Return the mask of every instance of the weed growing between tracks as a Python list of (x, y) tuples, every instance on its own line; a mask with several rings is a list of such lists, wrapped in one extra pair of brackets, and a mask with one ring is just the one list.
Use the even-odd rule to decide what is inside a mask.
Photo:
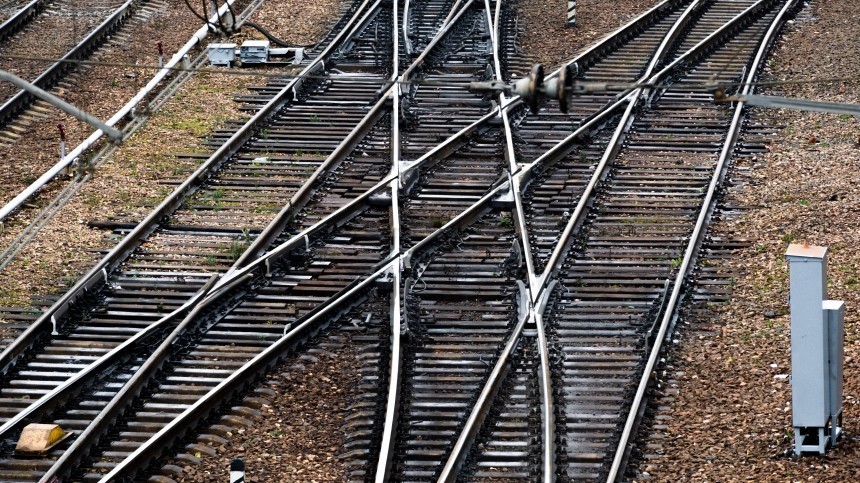
[[(201, 136), (223, 126), (228, 119), (237, 119), (243, 116), (232, 96), (248, 84), (263, 82), (260, 78), (212, 74), (194, 76), (142, 129), (120, 147), (112, 159), (97, 170), (93, 178), (0, 275), (0, 306), (30, 306), (32, 296), (52, 294), (66, 286), (93, 263), (100, 251), (110, 247), (117, 240), (105, 238), (103, 231), (88, 228), (86, 222), (96, 220), (118, 220), (137, 222), (197, 166), (196, 162), (179, 158), (175, 154), (191, 152), (207, 153), (208, 149), (203, 146)], [(8, 226), (0, 239), (0, 246), (7, 246), (23, 226)], [(58, 185), (38, 198), (35, 203), (43, 203), (55, 195)]]

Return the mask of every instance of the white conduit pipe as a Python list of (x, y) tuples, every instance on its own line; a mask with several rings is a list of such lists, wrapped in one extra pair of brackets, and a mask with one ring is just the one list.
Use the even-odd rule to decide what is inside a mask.
[[(176, 67), (191, 50), (206, 38), (210, 30), (208, 26), (204, 24), (186, 43), (153, 77), (142, 89), (108, 120), (105, 124), (112, 127), (132, 111), (138, 103), (151, 93)], [(0, 209), (0, 223), (40, 189), (65, 169), (73, 163), (75, 159), (101, 139), (105, 132), (100, 129), (92, 133), (92, 134), (51, 168), (8, 203)], [(223, 16), (228, 10), (228, 6), (236, 0), (229, 0), (209, 19), (215, 23), (219, 16)]]

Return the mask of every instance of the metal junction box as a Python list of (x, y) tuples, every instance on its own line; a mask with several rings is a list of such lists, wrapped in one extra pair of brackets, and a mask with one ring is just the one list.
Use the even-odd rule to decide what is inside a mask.
[(266, 40), (248, 40), (243, 43), (240, 48), (240, 58), (243, 64), (255, 64), (266, 63), (268, 59), (270, 46), (270, 41)]
[(236, 57), (236, 50), (237, 44), (233, 43), (214, 43), (208, 45), (207, 51), (210, 64), (214, 66), (225, 66), (230, 67), (235, 63)]
[(837, 441), (842, 431), (842, 379), (844, 320), (844, 302), (827, 300), (826, 284), (827, 248), (807, 245), (790, 245), (786, 253), (790, 268), (792, 415), (795, 435), (795, 453), (814, 452), (822, 454)]
[(301, 63), (304, 57), (304, 47), (298, 47), (294, 48), (270, 48), (269, 53), (270, 59), (273, 57), (287, 57), (292, 56), (292, 64), (296, 65)]

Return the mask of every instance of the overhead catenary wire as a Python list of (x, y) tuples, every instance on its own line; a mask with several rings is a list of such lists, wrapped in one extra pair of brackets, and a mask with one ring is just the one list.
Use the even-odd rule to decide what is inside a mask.
[[(852, 82), (860, 82), (860, 76), (821, 78), (817, 77), (768, 81), (744, 82), (699, 82), (685, 83), (680, 90), (687, 91), (691, 87), (700, 87), (704, 89), (711, 89), (717, 86), (724, 87), (743, 87), (747, 86), (764, 87), (791, 85), (843, 83)], [(302, 75), (254, 70), (219, 68), (202, 68), (175, 66), (166, 68), (171, 71), (240, 76), (274, 78), (286, 80), (300, 79), (305, 80), (329, 80), (330, 76), (320, 75)], [(7, 59), (52, 62), (60, 62), (88, 66), (113, 67), (159, 71), (165, 68), (154, 64), (140, 64), (72, 59), (64, 59), (49, 57), (0, 54), (0, 58)], [(672, 85), (658, 85), (646, 83), (605, 83), (574, 81), (575, 92), (593, 92), (609, 90), (647, 88), (656, 88), (661, 87), (670, 92), (674, 90)], [(472, 82), (443, 82), (423, 79), (389, 81), (403, 85), (430, 86), (448, 87), (457, 86), (469, 87)]]

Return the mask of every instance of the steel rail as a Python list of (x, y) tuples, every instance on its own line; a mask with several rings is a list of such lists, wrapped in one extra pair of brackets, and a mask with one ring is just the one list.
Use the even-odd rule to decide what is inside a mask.
[[(40, 88), (47, 90), (52, 86), (58, 78), (72, 67), (71, 61), (81, 60), (101, 44), (115, 29), (119, 28), (134, 11), (142, 0), (127, 0), (109, 17), (93, 30), (80, 42), (59, 60), (53, 64), (34, 80), (30, 83)], [(0, 107), (0, 125), (5, 124), (33, 101), (33, 94), (26, 91), (20, 91)]]
[(16, 33), (40, 13), (51, 0), (34, 0), (29, 3), (20, 9), (13, 15), (5, 20), (0, 26), (0, 41), (3, 41)]
[(556, 477), (555, 412), (550, 358), (543, 315), (556, 281), (552, 281), (539, 299), (533, 310), (534, 322), (536, 328), (540, 362), (539, 369), (539, 384), (541, 399), (541, 466), (543, 471), (541, 480), (545, 483), (553, 483)]
[[(459, 4), (461, 4), (463, 0), (455, 0), (455, 2), (451, 9), (449, 9), (449, 11), (442, 23), (442, 26), (440, 26), (440, 30), (445, 24), (449, 23), (452, 18), (457, 11)], [(471, 1), (467, 0), (467, 2), (471, 3)]]
[[(651, 351), (640, 380), (606, 481), (612, 483), (620, 478), (628, 444), (636, 424), (637, 414), (645, 398), (651, 375), (659, 358), (663, 341), (667, 336), (669, 327), (678, 307), (686, 278), (693, 265), (693, 260), (700, 246), (715, 205), (717, 188), (721, 185), (731, 159), (742, 125), (745, 103), (739, 102), (736, 106), (728, 134), (702, 204), (693, 232), (687, 245), (682, 263), (679, 267), (672, 291)], [(743, 94), (748, 94), (753, 88), (752, 86), (776, 36), (790, 10), (798, 4), (797, 0), (788, 0), (773, 20), (761, 43), (745, 81)]]
[[(388, 395), (386, 399), (385, 422), (380, 441), (380, 455), (391, 455), (390, 445), (393, 445), (393, 436), (399, 411), (399, 389), (402, 377), (401, 336), (404, 328), (400, 324), (405, 303), (401, 303), (402, 271), (402, 260), (398, 258), (392, 268), (392, 280), (389, 318), (390, 322), (390, 345)], [(388, 185), (391, 199), (390, 222), (392, 241), (392, 254), (400, 255), (402, 247), (400, 219), (400, 162), (401, 153), (400, 130), (401, 104), (400, 100), (402, 93), (401, 85), (397, 84), (392, 94), (392, 109), (391, 113), (392, 123), (390, 136), (391, 158), (391, 169), (390, 174), (393, 178)], [(392, 34), (394, 65), (393, 79), (397, 79), (400, 75), (399, 55), (398, 2), (394, 1), (392, 7)], [(387, 479), (391, 466), (391, 457), (377, 459), (376, 481)], [(411, 43), (408, 39), (408, 16), (409, 0), (406, 0), (402, 22), (403, 42), (408, 55), (411, 51)]]
[[(214, 286), (210, 294), (187, 315), (167, 341), (162, 343), (162, 349), (153, 354), (129, 382), (124, 385), (111, 402), (97, 417), (87, 429), (51, 468), (45, 478), (68, 474), (71, 470), (71, 466), (77, 463), (91, 446), (95, 444), (97, 439), (118, 416), (119, 412), (128, 405), (164, 362), (167, 356), (165, 352), (169, 346), (170, 341), (174, 341), (183, 334), (202, 310), (220, 301), (229, 289), (221, 286), (227, 282), (233, 288), (252, 279), (250, 270), (262, 266), (258, 263), (250, 267), (243, 267), (240, 274), (234, 271), (223, 277), (220, 283)], [(309, 234), (307, 230), (303, 236), (298, 236), (282, 245), (282, 249), (295, 246), (297, 241), (307, 240)], [(338, 216), (332, 216), (311, 228), (326, 226)], [(355, 145), (355, 140), (345, 139), (340, 147)], [(360, 137), (364, 135), (354, 133), (367, 131), (359, 126), (353, 132), (354, 137)], [(384, 95), (373, 111), (379, 110), (386, 99)], [(374, 117), (369, 113), (362, 124), (371, 123)], [(396, 175), (391, 174), (389, 184), (397, 185)], [(272, 252), (267, 257), (266, 270), (269, 270), (272, 257)], [(330, 301), (317, 307), (323, 309), (333, 302)], [(400, 254), (398, 250), (393, 252), (388, 258)], [(241, 265), (238, 261), (231, 270), (235, 270)], [(255, 251), (249, 247), (245, 255)], [(392, 196), (394, 204), (398, 197)], [(384, 186), (385, 180), (377, 185)], [(269, 226), (274, 230), (275, 223)], [(399, 149), (392, 152), (397, 155)], [(312, 179), (305, 186), (312, 184)], [(388, 263), (387, 259), (380, 263)], [(372, 194), (373, 190), (366, 194)]]
[[(106, 133), (102, 130), (97, 130), (92, 133), (82, 142), (15, 197), (0, 208), (0, 222), (2, 222), (43, 187), (72, 164), (88, 149), (97, 143)], [(210, 31), (205, 24), (194, 34), (160, 70), (156, 72), (147, 84), (109, 119), (104, 123), (109, 126), (114, 127), (127, 116), (169, 75), (174, 74), (174, 69), (194, 47), (200, 44), (209, 35)], [(217, 13), (222, 16), (228, 10), (228, 4), (232, 4), (236, 0), (228, 0)], [(215, 13), (211, 19), (215, 21)]]
[(214, 284), (217, 276), (212, 276), (202, 289), (180, 307), (158, 320), (97, 359), (49, 392), (45, 394), (5, 422), (0, 428), (0, 439), (7, 439), (11, 437), (11, 432), (20, 429), (22, 424), (27, 420), (49, 412), (58, 405), (60, 401), (66, 400), (78, 393), (81, 389), (99, 375), (126, 357), (129, 351), (146, 343), (156, 334), (164, 330), (178, 317), (186, 313), (194, 307), (198, 300), (202, 300), (205, 294)]
[[(520, 291), (519, 310), (520, 314), (519, 319), (485, 384), (439, 475), (437, 482), (456, 482), (461, 466), (466, 460), (470, 451), (497, 394), (508, 373), (514, 349), (518, 346), (526, 324), (531, 320), (531, 297), (530, 293), (535, 281), (533, 261), (518, 179), (511, 176), (520, 169), (514, 148), (510, 124), (506, 109), (499, 109), (505, 140), (505, 155), (509, 163), (508, 170), (510, 190), (514, 200), (514, 216), (516, 229), (526, 262), (528, 285), (517, 279)], [(503, 81), (499, 55), (500, 21), (502, 1), (497, 1), (494, 14), (488, 0), (484, 0), (486, 19), (490, 30), (494, 72), (496, 80)], [(506, 96), (500, 92), (497, 97), (500, 106), (507, 102)]]
[[(632, 122), (633, 110), (649, 89), (639, 88), (634, 91), (635, 96), (628, 105), (622, 123), (616, 131), (580, 198), (540, 278), (539, 287), (543, 289), (559, 268), (561, 260), (569, 247), (569, 242), (576, 228), (581, 222), (593, 200), (592, 195), (600, 181), (605, 178), (607, 166), (619, 149), (625, 133)], [(759, 12), (775, 0), (759, 0), (714, 31), (694, 46), (679, 56), (655, 74), (642, 76), (637, 83), (652, 85), (661, 81), (677, 71), (682, 69), (686, 63), (696, 56), (705, 54), (709, 49), (725, 39), (733, 29)], [(652, 62), (650, 68), (654, 69), (658, 63)], [(696, 6), (696, 1), (691, 6)]]
[(517, 280), (519, 290), (518, 321), (499, 356), (469, 415), (437, 480), (440, 483), (452, 483), (458, 480), (460, 467), (464, 463), (475, 440), (491, 408), (497, 394), (509, 371), (512, 361), (513, 354), (520, 341), (526, 325), (531, 319), (531, 304), (527, 287), (521, 280)]
[[(392, 465), (400, 406), (403, 358), (401, 335), (409, 329), (406, 310), (406, 290), (402, 290), (402, 269), (409, 266), (409, 261), (418, 246), (423, 244), (419, 242), (409, 250), (398, 263), (392, 297), (391, 322), (391, 330), (392, 334), (389, 377), (389, 384), (386, 401), (386, 409), (380, 447), (374, 481), (380, 483), (388, 481)], [(471, 0), (466, 3), (458, 13), (454, 14), (460, 2), (457, 0), (439, 31), (447, 31), (471, 5)], [(413, 65), (401, 76), (401, 80), (409, 80), (415, 68), (422, 66), (425, 57), (435, 43), (431, 41)], [(399, 202), (394, 198), (399, 192), (400, 182), (395, 182), (392, 196), (394, 205)], [(441, 231), (456, 226), (455, 220), (461, 217), (457, 217), (436, 231)], [(416, 170), (420, 164), (420, 160), (409, 166), (407, 170)], [(478, 121), (483, 125), (483, 121), (495, 116), (493, 112)], [(397, 168), (399, 178), (403, 175), (398, 161)], [(399, 222), (396, 230), (399, 236)], [(461, 216), (467, 215), (468, 209)], [(400, 254), (399, 242), (397, 248)]]
[[(123, 385), (106, 406), (108, 408), (125, 408), (140, 392), (143, 387), (161, 368), (169, 353), (170, 349), (180, 336), (186, 332), (204, 309), (208, 308), (211, 298), (206, 298), (203, 302), (195, 305), (167, 337), (163, 339), (157, 348)], [(48, 483), (68, 477), (80, 461), (85, 457), (87, 452), (98, 443), (118, 415), (119, 409), (112, 411), (101, 411), (86, 428), (45, 472), (40, 479), (40, 483)], [(234, 279), (230, 287), (226, 287), (221, 291), (226, 292), (251, 278), (249, 274), (244, 277)]]
[(298, 344), (307, 333), (317, 330), (331, 318), (330, 313), (335, 309), (354, 300), (355, 296), (364, 291), (391, 270), (395, 260), (391, 260), (371, 275), (358, 283), (302, 322), (297, 324), (288, 333), (229, 376), (183, 412), (180, 416), (173, 420), (110, 471), (99, 481), (105, 483), (119, 481), (124, 477), (130, 477), (136, 469), (140, 468), (159, 455), (198, 423), (204, 419), (224, 401), (239, 393), (242, 388), (253, 383), (255, 376), (274, 366), (286, 353), (288, 349)]
[(402, 26), (402, 30), (404, 46), (406, 54), (411, 56), (413, 51), (409, 33), (409, 28), (410, 6), (411, 0), (405, 0), (404, 5), (403, 11)]
[[(502, 383), (507, 372), (503, 370), (509, 363), (507, 350), (511, 349), (518, 344), (523, 330), (518, 330), (512, 334), (508, 346), (485, 384), (481, 394), (460, 434), (456, 444), (446, 463), (438, 480), (440, 483), (455, 481), (460, 466), (465, 460), (480, 426), (493, 403), (493, 398), (485, 397), (490, 394), (495, 394)], [(553, 405), (548, 350), (542, 316), (534, 317), (540, 310), (533, 310), (529, 319), (537, 325), (539, 356), (541, 399), (542, 442), (541, 460), (543, 481), (548, 482), (554, 481), (554, 416), (552, 412)], [(699, 5), (699, 0), (694, 0), (682, 13), (667, 33), (655, 52), (643, 76), (647, 79), (668, 53), (693, 13)], [(612, 138), (618, 145), (632, 122), (632, 110), (645, 95), (644, 89), (639, 89), (629, 97), (628, 106)], [(550, 292), (544, 292), (530, 272), (530, 288), (534, 287), (538, 292), (525, 291), (529, 307), (535, 304), (541, 309), (545, 306)], [(612, 150), (610, 146), (597, 169), (606, 164), (606, 159), (615, 155), (616, 150)], [(518, 176), (513, 181), (515, 197), (518, 193), (519, 182), (522, 178)], [(522, 217), (525, 228), (521, 200), (516, 206), (518, 217)]]
[[(465, 128), (442, 143), (433, 150), (412, 164), (412, 167), (415, 168), (427, 161), (453, 151), (453, 145), (465, 143), (465, 138), (477, 130), (479, 126), (487, 122), (493, 115), (492, 113), (480, 120)], [(343, 207), (339, 212), (333, 214), (325, 220), (321, 221), (318, 226), (325, 225), (333, 219), (336, 219), (345, 212), (350, 210), (356, 202), (367, 202), (370, 196), (376, 193), (389, 180), (384, 180), (375, 187), (371, 189), (363, 196), (355, 202)], [(276, 255), (289, 249), (298, 244), (288, 242), (283, 246), (281, 250), (270, 254), (265, 263), (268, 265), (273, 259), (272, 255)], [(309, 234), (314, 231), (313, 227), (304, 233), (295, 237), (291, 242), (299, 242)], [(449, 225), (439, 230), (434, 235), (438, 235), (446, 231), (457, 224), (457, 220), (453, 220)], [(231, 287), (237, 278), (243, 273), (235, 274), (225, 277), (226, 281), (231, 282)], [(174, 314), (169, 314), (168, 317), (174, 317), (183, 309), (179, 308)], [(483, 204), (492, 199), (492, 196), (484, 198)], [(495, 189), (493, 196), (497, 195), (502, 189)], [(186, 303), (182, 308), (187, 309), (191, 304)], [(194, 300), (199, 300), (200, 294), (195, 296)]]
[(288, 83), (262, 108), (254, 115), (164, 200), (80, 280), (9, 345), (0, 354), (0, 371), (5, 374), (21, 354), (34, 344), (38, 338), (44, 334), (52, 327), (55, 335), (59, 325), (74, 303), (82, 298), (91, 290), (108, 280), (108, 273), (113, 270), (137, 248), (144, 238), (153, 232), (163, 218), (177, 209), (184, 200), (194, 192), (199, 184), (204, 181), (230, 157), (237, 152), (247, 139), (251, 137), (257, 125), (266, 120), (288, 101), (288, 94), (294, 94), (299, 87), (299, 79), (323, 67), (323, 63), (341, 41), (354, 33), (353, 28), (370, 5), (372, 10), (377, 8), (382, 0), (377, 0), (371, 5), (371, 0), (364, 0), (342, 30), (320, 55), (303, 70), (299, 76)]
[[(335, 169), (366, 134), (381, 114), (387, 100), (383, 96), (363, 119), (320, 166), (275, 218), (234, 263), (219, 281), (216, 276), (190, 300), (181, 307), (157, 323), (160, 328), (174, 319), (181, 313), (188, 313), (167, 340), (174, 341), (188, 329), (196, 316), (205, 308), (219, 302), (235, 288), (241, 284), (252, 280), (252, 273), (246, 270), (239, 276), (231, 275), (244, 266), (247, 260), (258, 257), (267, 246), (281, 233), (289, 218), (301, 209), (311, 195), (310, 190), (322, 177)], [(72, 470), (71, 466), (79, 463), (86, 451), (96, 443), (99, 436), (116, 417), (116, 413), (126, 406), (162, 365), (167, 355), (161, 351), (170, 347), (163, 341), (161, 348), (150, 357), (132, 379), (126, 382), (110, 403), (52, 466), (46, 474), (50, 476), (65, 476)], [(117, 359), (104, 356), (85, 368), (88, 375), (95, 375), (93, 366), (98, 365), (100, 370)], [(315, 229), (293, 239), (300, 242), (311, 234), (330, 227), (322, 222), (315, 225)], [(123, 348), (127, 351), (138, 345), (132, 346), (124, 343)], [(155, 330), (151, 326), (144, 330), (149, 335)], [(82, 380), (75, 376), (76, 383), (80, 385)], [(52, 392), (51, 397), (60, 397)], [(138, 333), (133, 339), (138, 339)]]
[(463, 0), (457, 0), (450, 10), (448, 15), (432, 40), (427, 45), (421, 53), (403, 73), (400, 77), (400, 80), (403, 84), (409, 82), (420, 67), (422, 67), (429, 54), (444, 37), (449, 33), (451, 29), (472, 4), (474, 0), (466, 0), (465, 4), (458, 11), (457, 9)]
[(409, 328), (402, 323), (404, 306), (402, 284), (403, 260), (399, 256), (392, 268), (393, 278), (390, 315), (391, 325), (391, 334), (390, 339), (391, 351), (388, 386), (386, 401), (386, 408), (383, 425), (383, 429), (380, 439), (380, 451), (373, 480), (378, 483), (382, 483), (388, 480), (392, 464), (394, 441), (396, 435), (397, 423), (400, 405), (400, 388), (403, 376), (402, 345), (402, 334)]
[[(513, 212), (516, 228), (526, 265), (526, 272), (528, 279), (528, 289), (530, 293), (534, 289), (536, 283), (534, 259), (528, 234), (527, 225), (522, 197), (522, 191), (519, 179), (513, 179), (511, 192), (514, 200), (514, 208)], [(504, 81), (503, 77), (499, 52), (499, 46), (501, 13), (503, 1), (496, 1), (496, 8), (493, 13), (490, 4), (490, 0), (484, 0), (487, 20), (492, 39), (493, 69), (496, 80), (500, 82)], [(505, 154), (509, 165), (508, 170), (510, 176), (520, 168), (515, 149), (508, 109), (499, 109), (499, 115), (501, 119), (504, 132)], [(498, 105), (503, 106), (508, 104), (508, 99), (504, 92), (498, 92)]]
[[(364, 31), (375, 19), (379, 13), (378, 9), (370, 10), (370, 14), (364, 17), (358, 27), (357, 31)], [(356, 37), (349, 37), (345, 43), (341, 44), (338, 50), (341, 53), (353, 50), (357, 43)]]

